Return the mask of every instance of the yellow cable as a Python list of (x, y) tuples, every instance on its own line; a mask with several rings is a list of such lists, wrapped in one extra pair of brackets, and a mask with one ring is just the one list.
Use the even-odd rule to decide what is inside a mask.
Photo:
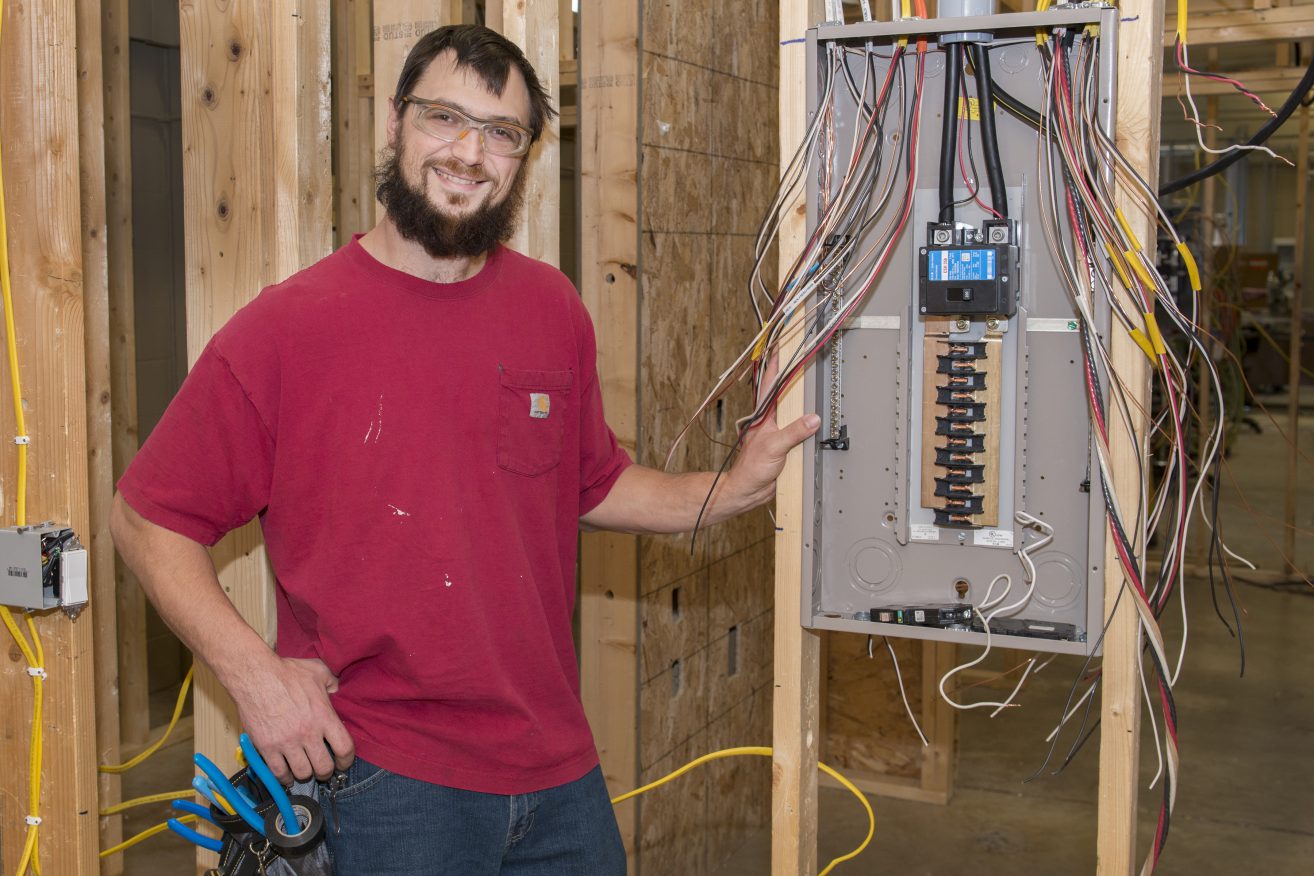
[(165, 743), (175, 728), (180, 718), (193, 677), (194, 669), (194, 664), (188, 671), (183, 681), (171, 719), (162, 736), (155, 742), (138, 754), (124, 763), (116, 765), (102, 765), (97, 768), (100, 773), (113, 774), (123, 773), (140, 764), (159, 750)]
[[(162, 822), (151, 827), (118, 844), (100, 852), (99, 857), (104, 858), (121, 852), (139, 843), (168, 829), (168, 822)], [(191, 814), (178, 816), (176, 820), (181, 823), (188, 824), (198, 821), (198, 816)]]
[[(756, 756), (773, 757), (772, 747), (756, 746), (746, 746), (724, 749), (703, 755), (661, 778), (611, 799), (611, 804), (615, 805), (659, 787), (706, 763), (720, 759), (737, 756)], [(836, 780), (860, 800), (869, 817), (869, 829), (862, 843), (852, 851), (834, 859), (820, 872), (819, 876), (826, 876), (839, 864), (852, 859), (864, 850), (874, 836), (875, 824), (874, 812), (864, 794), (848, 780), (826, 764), (818, 762), (818, 768)]]
[(189, 788), (184, 790), (158, 793), (132, 799), (118, 803), (100, 810), (98, 814), (102, 817), (110, 816), (135, 807), (154, 803), (165, 802), (182, 799), (189, 799), (197, 795), (193, 789)]

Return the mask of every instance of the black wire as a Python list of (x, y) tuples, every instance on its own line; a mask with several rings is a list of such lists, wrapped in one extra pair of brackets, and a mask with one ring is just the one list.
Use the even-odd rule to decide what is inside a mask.
[(954, 222), (954, 201), (953, 194), (957, 151), (956, 147), (959, 106), (959, 80), (961, 75), (963, 58), (961, 45), (953, 44), (944, 48), (947, 56), (945, 79), (939, 172), (939, 223), (950, 223)]
[(991, 79), (990, 84), (994, 102), (999, 106), (1038, 130), (1041, 124), (1041, 116), (1038, 112), (1013, 96), (1001, 87), (997, 81)]
[[(1266, 142), (1286, 121), (1303, 101), (1306, 95), (1314, 85), (1314, 60), (1312, 60), (1303, 77), (1293, 90), (1275, 116), (1243, 145), (1250, 146), (1259, 146)], [(1158, 195), (1161, 199), (1168, 195), (1181, 190), (1219, 173), (1247, 156), (1251, 150), (1243, 149), (1235, 149), (1211, 163), (1191, 173), (1163, 185), (1159, 188)]]
[(1007, 196), (994, 116), (994, 102), (988, 48), (980, 44), (970, 44), (967, 49), (971, 54), (978, 91), (981, 138), (984, 157), (991, 195), (992, 207), (1001, 217), (1008, 218)]

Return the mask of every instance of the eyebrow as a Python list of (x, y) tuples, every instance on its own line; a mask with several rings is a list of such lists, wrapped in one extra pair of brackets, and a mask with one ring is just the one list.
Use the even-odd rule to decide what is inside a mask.
[(528, 129), (527, 123), (520, 121), (517, 117), (506, 115), (497, 115), (485, 117), (477, 115), (457, 102), (446, 99), (440, 100), (425, 100), (429, 103), (438, 103), (459, 111), (475, 120), (489, 122), (494, 121), (507, 122), (522, 128)]

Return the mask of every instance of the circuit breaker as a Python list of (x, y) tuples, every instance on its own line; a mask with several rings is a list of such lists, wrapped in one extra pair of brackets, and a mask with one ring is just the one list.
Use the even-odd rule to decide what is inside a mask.
[[(1033, 650), (1086, 654), (1098, 650), (1103, 604), (1104, 509), (1088, 411), (1080, 321), (1043, 234), (1040, 198), (1057, 196), (1040, 184), (1037, 131), (1001, 111), (994, 119), (1008, 207), (1006, 217), (987, 206), (983, 179), (977, 196), (958, 178), (953, 221), (945, 222), (934, 169), (940, 161), (946, 67), (944, 45), (966, 38), (983, 47), (995, 81), (1016, 99), (1038, 107), (1043, 84), (1036, 34), (1038, 21), (1098, 29), (1103, 48), (1098, 85), (1106, 99), (1100, 124), (1112, 135), (1116, 10), (1098, 6), (1063, 6), (1046, 19), (1036, 14), (821, 26), (808, 32), (810, 122), (819, 110), (825, 64), (846, 63), (848, 86), (832, 88), (825, 98), (835, 105), (823, 165), (808, 174), (809, 230), (816, 229), (828, 182), (844, 175), (859, 125), (871, 125), (871, 102), (863, 103), (861, 83), (885, 81), (891, 63), (907, 64), (899, 82), (912, 83), (915, 39), (927, 38), (918, 165), (932, 170), (917, 178), (909, 218), (873, 288), (809, 368), (804, 379), (807, 408), (822, 416), (821, 432), (805, 452), (804, 501), (813, 514), (803, 531), (803, 617), (812, 628), (985, 644), (980, 607), (993, 585), (1009, 580), (1016, 597), (1026, 576), (1023, 551), (1034, 564), (1034, 588), (1022, 608), (990, 622), (994, 644)], [(982, 107), (963, 101), (957, 124), (979, 144)], [(885, 149), (908, 137), (903, 107), (885, 120)], [(911, 47), (901, 55), (892, 48), (907, 35)], [(1107, 306), (1094, 319), (1107, 332)]]

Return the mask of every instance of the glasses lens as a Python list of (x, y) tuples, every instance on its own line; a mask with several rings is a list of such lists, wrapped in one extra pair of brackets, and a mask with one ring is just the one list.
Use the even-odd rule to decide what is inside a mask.
[(489, 124), (484, 127), (484, 145), (487, 150), (496, 154), (505, 155), (514, 155), (521, 154), (528, 144), (529, 137), (524, 131), (513, 127), (495, 124)]
[(437, 137), (447, 140), (456, 139), (469, 126), (465, 117), (445, 107), (437, 106), (422, 107), (417, 119), (423, 129)]

